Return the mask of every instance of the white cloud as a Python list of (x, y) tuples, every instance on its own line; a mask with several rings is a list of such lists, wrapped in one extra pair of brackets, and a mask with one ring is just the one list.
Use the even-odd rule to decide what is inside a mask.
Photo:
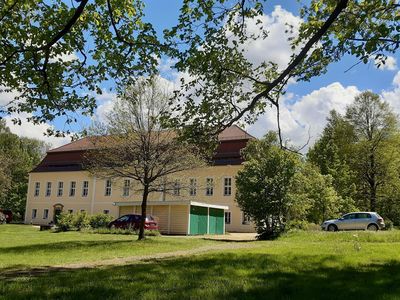
[(393, 109), (394, 109), (395, 113), (400, 114), (400, 71), (398, 71), (394, 77), (394, 78), (392, 82), (393, 86), (393, 90), (386, 90), (382, 91), (381, 96), (384, 101), (388, 102)]
[(100, 122), (105, 122), (107, 114), (111, 112), (114, 106), (114, 104), (117, 98), (116, 94), (111, 92), (103, 91), (102, 95), (98, 95), (96, 98), (97, 98), (98, 106), (95, 113), (95, 119)]
[[(271, 61), (278, 64), (279, 69), (285, 68), (290, 61), (293, 52), (288, 38), (292, 36), (297, 36), (302, 20), (300, 17), (298, 17), (287, 11), (278, 5), (274, 7), (274, 9), (271, 14), (262, 16), (258, 18), (253, 19), (247, 21), (247, 28), (249, 33), (258, 34), (260, 31), (260, 24), (268, 32), (268, 36), (264, 39), (258, 39), (254, 41), (250, 41), (244, 45), (245, 55), (248, 60), (255, 65), (260, 65), (261, 63)], [(292, 26), (293, 33), (288, 33), (289, 25)], [(263, 23), (257, 24), (257, 19), (258, 19)]]
[[(284, 138), (289, 140), (289, 143), (297, 146), (301, 146), (305, 144), (310, 136), (309, 146), (311, 146), (319, 136), (323, 129), (330, 111), (334, 109), (340, 113), (344, 113), (347, 105), (349, 105), (360, 91), (354, 86), (345, 87), (337, 81), (327, 86), (314, 91), (309, 94), (300, 97), (297, 101), (293, 102), (293, 94), (281, 99), (281, 105), (280, 109), (282, 134)], [(257, 136), (262, 136), (269, 130), (277, 130), (276, 114), (274, 109), (270, 109), (254, 124), (249, 127), (249, 132)]]
[[(34, 138), (45, 142), (51, 145), (51, 148), (55, 148), (61, 146), (70, 142), (72, 140), (68, 137), (64, 137), (44, 136), (44, 132), (45, 132), (49, 129), (54, 127), (46, 123), (36, 125), (32, 123), (27, 121), (27, 119), (30, 115), (26, 113), (21, 113), (23, 114), (6, 116), (5, 118), (6, 124), (10, 129), (12, 133), (16, 134), (22, 137)], [(14, 124), (12, 119), (17, 118), (21, 119), (22, 123), (21, 125)]]
[(8, 91), (8, 90), (6, 87), (2, 86), (0, 86), (0, 107), (5, 106), (6, 106), (16, 98), (19, 94), (16, 92), (12, 91)]
[[(385, 60), (378, 59), (374, 59), (374, 61), (375, 67), (379, 69), (379, 70), (388, 70), (392, 71), (397, 70), (397, 61), (395, 57), (391, 56), (387, 56), (387, 57), (384, 64), (383, 61)], [(379, 64), (379, 68), (378, 67)]]
[[(49, 129), (55, 129), (52, 125), (45, 123), (35, 125), (26, 119), (33, 115), (26, 113), (21, 113), (19, 114), (13, 114), (4, 116), (4, 119), (6, 122), (7, 127), (9, 127), (12, 133), (16, 134), (22, 137), (34, 138), (45, 142), (51, 146), (51, 148), (55, 148), (70, 142), (71, 141), (69, 137), (62, 137), (58, 138), (53, 136), (50, 137), (43, 134)], [(17, 97), (19, 96), (19, 93), (15, 91), (7, 91), (8, 89), (1, 85), (0, 90), (0, 106), (6, 106)], [(13, 119), (21, 119), (22, 125), (14, 124)]]
[(73, 52), (71, 53), (66, 53), (60, 54), (54, 57), (49, 59), (49, 61), (50, 63), (58, 61), (67, 62), (75, 60), (78, 60), (78, 56)]

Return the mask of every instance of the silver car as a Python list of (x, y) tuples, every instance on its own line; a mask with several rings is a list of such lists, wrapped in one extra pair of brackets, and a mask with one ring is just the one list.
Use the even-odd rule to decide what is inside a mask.
[(325, 221), (321, 226), (323, 230), (331, 231), (346, 230), (365, 230), (376, 231), (385, 227), (385, 224), (383, 219), (378, 213), (374, 212), (353, 212), (344, 215), (338, 219), (334, 219)]

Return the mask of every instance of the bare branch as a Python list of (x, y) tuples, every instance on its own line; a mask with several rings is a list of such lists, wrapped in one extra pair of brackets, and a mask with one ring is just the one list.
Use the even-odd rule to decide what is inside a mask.
[(292, 61), (280, 74), (275, 80), (270, 83), (265, 83), (265, 90), (255, 96), (247, 107), (242, 110), (239, 114), (231, 119), (228, 123), (222, 124), (218, 129), (217, 133), (232, 125), (239, 120), (248, 112), (254, 109), (257, 103), (263, 98), (267, 97), (270, 92), (277, 86), (284, 81), (286, 77), (290, 75), (293, 70), (304, 60), (307, 55), (309, 51), (326, 33), (330, 27), (336, 20), (343, 10), (345, 10), (348, 4), (348, 0), (339, 0), (335, 8), (328, 18), (322, 26), (308, 41), (304, 46), (297, 56)]

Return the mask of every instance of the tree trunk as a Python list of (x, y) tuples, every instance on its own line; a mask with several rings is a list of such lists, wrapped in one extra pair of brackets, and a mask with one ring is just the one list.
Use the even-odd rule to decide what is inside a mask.
[(370, 182), (369, 180), (370, 188), (370, 211), (376, 211), (376, 185), (375, 163), (374, 154), (371, 154), (370, 157), (370, 173), (371, 171), (370, 178)]
[(146, 217), (147, 211), (147, 202), (149, 191), (147, 184), (146, 186), (144, 186), (144, 187), (142, 199), (142, 203), (141, 207), (142, 209), (141, 216), (142, 216), (140, 224), (139, 231), (138, 240), (143, 240), (145, 237), (144, 230)]

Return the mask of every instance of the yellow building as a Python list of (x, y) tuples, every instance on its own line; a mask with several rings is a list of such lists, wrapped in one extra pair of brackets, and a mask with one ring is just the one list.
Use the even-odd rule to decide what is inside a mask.
[[(169, 234), (194, 234), (230, 232), (254, 232), (254, 227), (249, 220), (241, 211), (234, 200), (235, 192), (235, 177), (243, 161), (239, 152), (253, 137), (238, 127), (233, 126), (223, 131), (219, 136), (219, 144), (211, 166), (196, 169), (176, 174), (177, 186), (172, 193), (152, 193), (149, 198), (147, 213), (157, 218), (161, 232)], [(55, 216), (62, 211), (75, 212), (85, 211), (90, 214), (106, 213), (116, 217), (131, 213), (140, 213), (141, 194), (134, 192), (136, 183), (128, 179), (117, 180), (94, 178), (82, 166), (85, 151), (90, 147), (89, 139), (85, 138), (49, 151), (42, 161), (29, 175), (29, 179), (25, 223), (30, 224), (48, 224), (54, 221)], [(191, 187), (181, 190), (180, 186)]]

